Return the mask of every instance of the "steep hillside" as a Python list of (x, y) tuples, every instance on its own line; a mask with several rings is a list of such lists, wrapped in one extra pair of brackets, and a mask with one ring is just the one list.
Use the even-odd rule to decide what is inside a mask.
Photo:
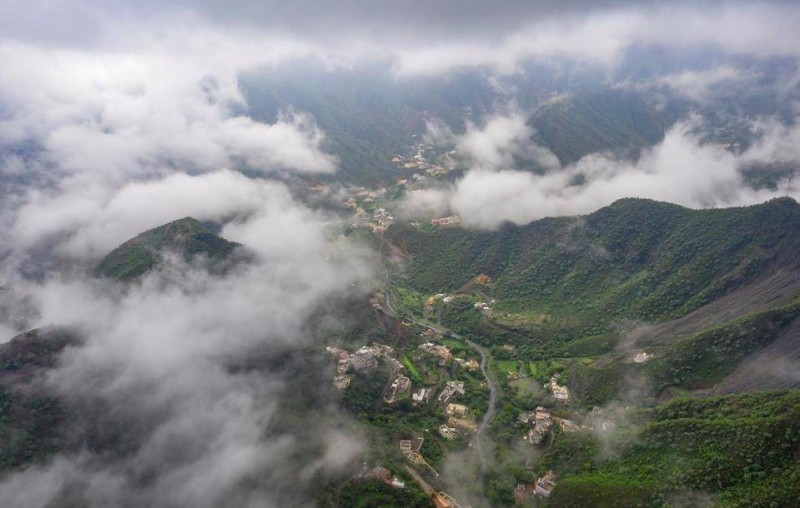
[[(432, 230), (402, 226), (390, 228), (386, 237), (412, 256), (406, 285), (423, 293), (453, 292), (477, 274), (484, 273), (494, 278), (489, 293), (497, 299), (495, 315), (523, 313), (546, 316), (544, 327), (570, 331), (572, 337), (604, 333), (621, 320), (636, 320), (651, 323), (676, 319), (779, 270), (794, 273), (800, 262), (800, 205), (788, 198), (743, 208), (696, 210), (640, 199), (624, 199), (585, 217), (544, 219), (523, 227), (508, 225), (495, 232), (479, 232), (456, 228)], [(782, 296), (791, 295), (797, 286), (792, 284), (782, 289)]]
[(79, 344), (80, 338), (76, 331), (59, 327), (49, 327), (38, 330), (33, 330), (12, 338), (9, 342), (0, 345), (0, 472), (42, 460), (54, 453), (62, 446), (64, 438), (62, 425), (65, 416), (62, 404), (38, 382), (46, 370), (56, 365), (60, 353), (68, 346)]
[(666, 127), (674, 121), (670, 116), (658, 111), (638, 93), (615, 90), (606, 90), (598, 92), (574, 95), (548, 103), (539, 108), (528, 122), (535, 130), (535, 140), (552, 151), (562, 164), (569, 164), (590, 153), (602, 151), (612, 151), (627, 155), (637, 149), (658, 143), (663, 137)]
[[(800, 471), (796, 457), (800, 447), (800, 391), (794, 390), (701, 399), (680, 399), (652, 409), (634, 412), (620, 430), (604, 434), (565, 434), (558, 445), (548, 452), (546, 459), (550, 466), (562, 471), (562, 480), (555, 489), (549, 506), (778, 506), (793, 506), (800, 487)], [(610, 455), (598, 453), (603, 446)]]
[(201, 255), (217, 261), (222, 260), (234, 252), (238, 245), (220, 237), (194, 219), (187, 217), (147, 231), (124, 243), (107, 255), (101, 262), (97, 269), (99, 275), (106, 277), (124, 280), (137, 278), (159, 264), (162, 255), (167, 252), (176, 252), (183, 255), (186, 259)]

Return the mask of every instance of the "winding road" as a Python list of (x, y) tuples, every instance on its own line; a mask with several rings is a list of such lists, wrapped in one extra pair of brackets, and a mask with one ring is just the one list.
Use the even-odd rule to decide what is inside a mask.
[[(479, 423), (473, 440), (479, 459), (481, 470), (485, 470), (485, 457), (481, 442), (481, 438), (484, 432), (496, 415), (497, 411), (496, 407), (497, 389), (494, 377), (488, 366), (488, 360), (489, 354), (486, 348), (461, 335), (455, 333), (448, 329), (419, 320), (410, 313), (405, 313), (404, 317), (421, 326), (427, 327), (465, 342), (477, 351), (481, 355), (480, 368), (489, 389), (489, 404), (486, 412)], [(385, 307), (384, 312), (393, 317), (397, 318), (399, 314), (392, 306), (389, 291), (391, 275), (388, 263), (385, 267)], [(379, 251), (383, 257), (385, 248), (387, 242), (381, 233), (381, 243)]]
[[(488, 351), (483, 347), (466, 338), (462, 337), (465, 342), (478, 351), (481, 356), (480, 368), (486, 380), (489, 391), (489, 405), (487, 411), (482, 418), (478, 426), (474, 439), (475, 444), (482, 470), (485, 469), (485, 458), (482, 447), (481, 440), (481, 436), (497, 413), (496, 406), (497, 391), (496, 384), (490, 371), (487, 366)], [(453, 334), (457, 338), (461, 336)]]
[[(497, 412), (496, 404), (497, 394), (497, 388), (493, 375), (488, 367), (488, 360), (489, 354), (486, 348), (461, 335), (454, 332), (446, 328), (422, 321), (410, 314), (404, 314), (403, 317), (414, 323), (434, 330), (443, 334), (448, 334), (452, 337), (464, 342), (476, 350), (481, 355), (480, 368), (489, 389), (489, 404), (486, 412), (479, 423), (473, 440), (479, 459), (481, 470), (485, 470), (485, 464), (486, 462), (481, 440), (484, 431), (490, 424)], [(398, 314), (392, 306), (388, 288), (385, 295), (386, 313), (393, 317), (398, 317)]]

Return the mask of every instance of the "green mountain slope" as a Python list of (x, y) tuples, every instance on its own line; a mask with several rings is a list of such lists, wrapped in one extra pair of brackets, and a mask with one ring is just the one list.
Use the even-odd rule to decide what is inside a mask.
[[(800, 468), (796, 459), (800, 446), (800, 391), (795, 390), (699, 399), (679, 399), (653, 409), (636, 411), (621, 429), (603, 436), (597, 435), (563, 434), (559, 444), (547, 453), (546, 462), (563, 473), (548, 505), (555, 506), (794, 506), (800, 489)], [(595, 452), (610, 444), (618, 449), (609, 459)]]
[(187, 260), (199, 255), (207, 257), (213, 261), (223, 260), (234, 252), (239, 245), (219, 237), (195, 219), (187, 217), (147, 231), (124, 243), (104, 257), (97, 269), (97, 273), (102, 276), (116, 279), (127, 280), (139, 277), (159, 264), (164, 253), (172, 251), (183, 255)]
[(599, 92), (574, 95), (548, 103), (539, 108), (528, 121), (535, 130), (534, 140), (552, 151), (563, 165), (575, 162), (587, 154), (602, 151), (613, 151), (626, 155), (640, 148), (656, 144), (662, 140), (666, 127), (672, 123), (669, 116), (659, 111), (639, 94), (617, 90), (606, 90)]
[(437, 77), (402, 80), (393, 78), (382, 65), (366, 65), (347, 70), (326, 70), (311, 63), (277, 71), (271, 70), (243, 74), (238, 79), (247, 100), (249, 114), (258, 121), (274, 122), (281, 112), (302, 112), (312, 115), (317, 125), (326, 132), (326, 149), (337, 156), (339, 168), (335, 175), (321, 177), (366, 186), (385, 185), (406, 174), (390, 161), (395, 154), (407, 155), (411, 145), (425, 132), (427, 119), (433, 118), (444, 121), (457, 132), (463, 131), (465, 119), (490, 109), (498, 94), (481, 73), (462, 72), (446, 78)]
[(796, 268), (800, 260), (800, 205), (788, 198), (744, 208), (696, 210), (640, 199), (624, 199), (585, 217), (544, 219), (522, 227), (508, 225), (495, 232), (479, 232), (456, 228), (432, 230), (402, 226), (389, 228), (387, 238), (411, 255), (411, 269), (405, 284), (425, 294), (455, 291), (477, 274), (484, 273), (494, 278), (490, 293), (497, 298), (496, 314), (517, 313), (546, 316), (544, 327), (558, 330), (572, 337), (589, 336), (609, 331), (613, 323), (623, 320), (657, 322), (678, 318), (748, 284), (781, 266)]

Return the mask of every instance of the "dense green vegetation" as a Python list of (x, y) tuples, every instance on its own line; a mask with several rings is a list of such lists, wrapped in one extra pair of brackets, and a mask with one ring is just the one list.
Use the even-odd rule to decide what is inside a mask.
[(546, 104), (537, 110), (529, 121), (535, 130), (535, 140), (552, 151), (563, 165), (574, 162), (589, 153), (612, 150), (625, 153), (658, 143), (663, 137), (665, 129), (671, 122), (669, 117), (648, 102), (638, 93), (619, 90), (604, 90), (598, 92), (574, 95)]
[(64, 418), (64, 411), (56, 398), (36, 393), (26, 392), (2, 383), (0, 387), (0, 472), (41, 461), (60, 449), (63, 438), (61, 424)]
[[(800, 253), (800, 239), (793, 233), (800, 224), (800, 205), (788, 198), (746, 208), (691, 210), (674, 205), (639, 199), (623, 199), (586, 217), (545, 219), (521, 227), (508, 225), (495, 232), (477, 232), (453, 227), (429, 232), (406, 226), (394, 226), (386, 232), (389, 238), (411, 255), (412, 268), (405, 284), (424, 294), (453, 291), (480, 272), (492, 276), (491, 294), (497, 298), (495, 327), (505, 323), (525, 335), (549, 335), (563, 340), (606, 335), (595, 344), (587, 344), (587, 351), (602, 351), (614, 343), (606, 334), (614, 331), (612, 324), (624, 319), (654, 322), (679, 317), (752, 281), (774, 263)], [(463, 323), (469, 327), (479, 323)]]
[[(625, 199), (586, 217), (545, 219), (522, 227), (507, 225), (491, 233), (460, 229), (394, 226), (385, 235), (409, 255), (409, 268), (393, 280), (396, 303), (419, 316), (425, 297), (441, 292), (452, 296), (445, 305), (440, 299), (425, 311), (425, 318), (488, 346), (492, 356), (490, 365), (498, 379), (498, 412), (488, 434), (494, 442), (496, 465), (482, 473), (483, 492), (492, 505), (511, 505), (513, 487), (554, 469), (559, 483), (547, 506), (680, 506), (695, 503), (728, 506), (790, 506), (800, 489), (800, 469), (795, 458), (800, 451), (800, 391), (786, 391), (664, 401), (697, 389), (712, 388), (748, 358), (786, 334), (800, 317), (796, 290), (780, 292), (756, 307), (745, 304), (753, 289), (771, 291), (756, 283), (776, 273), (795, 274), (800, 253), (800, 205), (788, 198), (751, 207), (697, 211), (647, 200)], [(565, 432), (558, 427), (534, 450), (526, 468), (518, 446), (527, 428), (516, 417), (537, 406), (547, 407), (554, 415), (595, 426), (595, 431)], [(705, 321), (705, 309), (688, 321), (678, 319), (727, 295), (725, 309), (737, 309), (721, 319)], [(569, 405), (558, 404), (543, 385), (557, 372), (573, 397)], [(632, 340), (626, 332), (642, 323), (664, 323), (665, 329)], [(616, 425), (600, 432), (600, 421), (587, 416), (594, 405), (610, 411), (602, 420)], [(644, 348), (652, 356), (643, 363), (634, 363), (631, 349)], [(493, 279), (489, 285), (465, 284), (482, 272)], [(491, 313), (480, 312), (473, 304), (494, 300)], [(668, 331), (683, 322), (681, 332)]]
[[(795, 457), (800, 450), (800, 390), (696, 399), (678, 399), (652, 409), (635, 412), (619, 431), (603, 438), (617, 447), (618, 455), (606, 458), (590, 449), (600, 449), (602, 443), (596, 434), (562, 435), (560, 448), (571, 448), (573, 454), (554, 446), (545, 459), (546, 465), (565, 472), (551, 499), (552, 506), (619, 506), (623, 505), (646, 506), (677, 502), (681, 495), (704, 495), (709, 502), (715, 500), (726, 506), (789, 506), (800, 490), (800, 469)], [(577, 460), (575, 451), (586, 450), (585, 458)]]
[[(548, 504), (555, 506), (657, 506), (681, 503), (677, 496), (710, 500), (724, 506), (788, 506), (800, 491), (800, 391), (785, 391), (721, 397), (676, 399), (657, 406), (662, 394), (711, 387), (731, 372), (743, 359), (770, 344), (800, 316), (797, 298), (776, 299), (768, 309), (734, 317), (726, 323), (647, 345), (654, 358), (643, 365), (632, 362), (629, 351), (616, 350), (624, 335), (620, 322), (660, 322), (676, 318), (747, 285), (769, 271), (794, 266), (799, 254), (800, 205), (787, 198), (748, 208), (694, 211), (673, 205), (629, 198), (585, 217), (546, 219), (523, 227), (505, 226), (494, 232), (394, 226), (385, 234), (410, 255), (409, 269), (394, 277), (390, 295), (398, 310), (442, 325), (487, 346), (499, 396), (495, 421), (486, 434), (493, 442), (493, 463), (474, 485), (496, 506), (513, 503), (513, 488), (554, 468), (559, 484)], [(59, 352), (76, 339), (69, 334), (31, 335), (15, 339), (0, 349), (0, 470), (44, 460), (61, 447), (64, 412), (57, 398), (17, 389), (40, 368), (54, 366)], [(441, 402), (415, 405), (407, 398), (388, 405), (381, 398), (394, 372), (389, 362), (381, 360), (379, 367), (354, 373), (351, 384), (341, 395), (340, 403), (366, 430), (365, 463), (385, 466), (408, 482), (401, 467), (408, 462), (398, 450), (398, 440), (425, 436), (422, 453), (435, 468), (442, 468), (450, 453), (468, 449), (469, 436), (448, 442), (434, 430), (447, 419)], [(478, 419), (488, 408), (488, 393), (483, 376), (419, 351), (421, 325), (387, 317), (360, 301), (344, 321), (312, 317), (310, 330), (335, 346), (359, 346), (374, 340), (392, 345), (415, 389), (427, 385), (438, 395), (447, 380), (463, 380), (467, 393), (453, 401), (468, 406), (470, 417)], [(98, 270), (104, 277), (134, 279), (158, 264), (161, 252), (176, 251), (189, 259), (197, 255), (222, 261), (237, 248), (194, 220), (183, 219), (141, 234), (109, 254)], [(520, 456), (520, 439), (527, 429), (516, 417), (542, 404), (556, 416), (580, 421), (595, 404), (631, 408), (613, 414), (618, 427), (606, 432), (563, 432), (557, 426), (526, 466)], [(416, 485), (399, 491), (376, 481), (353, 477), (321, 489), (317, 498), (321, 506), (426, 506), (430, 503)], [(557, 372), (574, 397), (569, 405), (558, 404), (543, 385)], [(478, 358), (475, 350), (450, 333), (437, 341), (461, 359)], [(457, 296), (425, 310), (427, 297), (439, 292)], [(491, 275), (491, 284), (464, 284), (481, 273)], [(473, 305), (495, 299), (491, 313), (481, 313)]]
[(768, 311), (740, 318), (734, 322), (693, 335), (674, 344), (658, 358), (649, 363), (646, 369), (654, 382), (654, 388), (657, 393), (669, 386), (677, 386), (692, 389), (712, 386), (748, 355), (772, 342), (776, 337), (789, 323), (800, 315), (800, 304), (793, 304)]
[(124, 243), (104, 257), (97, 269), (97, 273), (102, 276), (122, 280), (128, 280), (140, 277), (160, 263), (163, 255), (170, 251), (176, 252), (189, 260), (196, 256), (204, 256), (213, 261), (218, 262), (228, 257), (237, 248), (238, 244), (230, 242), (218, 236), (195, 219), (187, 217), (147, 231)]
[(319, 498), (319, 505), (323, 507), (394, 508), (427, 508), (432, 504), (423, 491), (412, 482), (406, 480), (406, 489), (401, 490), (395, 489), (376, 480), (370, 479), (357, 479), (348, 482), (337, 490), (325, 491)]
[(75, 331), (63, 328), (50, 327), (22, 334), (0, 346), (0, 472), (44, 460), (61, 448), (64, 438), (63, 424), (65, 413), (60, 401), (33, 382), (43, 369), (55, 365), (59, 354), (65, 347), (78, 342), (79, 338)]

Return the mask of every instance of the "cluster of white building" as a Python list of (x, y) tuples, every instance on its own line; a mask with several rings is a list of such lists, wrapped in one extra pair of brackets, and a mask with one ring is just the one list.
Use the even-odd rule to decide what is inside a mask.
[(438, 401), (446, 405), (453, 399), (458, 396), (463, 395), (465, 393), (463, 381), (448, 381), (445, 387), (438, 397)]
[(337, 369), (337, 374), (334, 378), (333, 382), (337, 389), (344, 390), (350, 385), (351, 377), (347, 374), (352, 371), (361, 371), (373, 367), (377, 367), (379, 358), (383, 357), (394, 364), (398, 370), (402, 370), (402, 365), (394, 357), (394, 349), (385, 345), (375, 343), (371, 346), (363, 346), (355, 352), (351, 353), (343, 349), (329, 346), (325, 348), (332, 356), (338, 360)]
[(557, 423), (563, 432), (576, 432), (585, 428), (570, 420), (552, 416), (544, 407), (538, 407), (533, 411), (528, 411), (521, 414), (517, 419), (522, 423), (530, 425), (530, 427), (523, 439), (534, 445), (538, 445)]

